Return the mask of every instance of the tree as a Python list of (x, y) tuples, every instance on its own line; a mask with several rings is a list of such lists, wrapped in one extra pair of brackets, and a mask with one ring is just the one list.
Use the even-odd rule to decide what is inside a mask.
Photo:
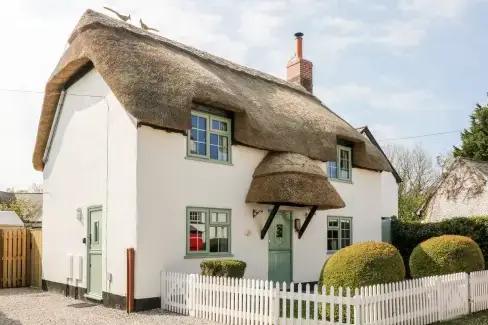
[(6, 202), (0, 204), (0, 211), (13, 211), (21, 218), (24, 223), (29, 222), (35, 221), (39, 217), (42, 212), (42, 203), (25, 199), (13, 199)]
[(461, 138), (462, 142), (460, 148), (454, 146), (453, 153), (455, 157), (464, 157), (482, 161), (488, 161), (488, 103), (484, 105), (477, 104), (475, 110), (470, 116), (470, 127), (461, 132)]
[(417, 145), (412, 149), (399, 145), (389, 145), (384, 148), (385, 153), (399, 175), (403, 182), (399, 184), (399, 208), (399, 218), (405, 220), (414, 220), (418, 219), (416, 212), (421, 205), (432, 192), (436, 185), (440, 177), (440, 173), (435, 167), (433, 160), (429, 153), (423, 149), (421, 145)]
[(17, 189), (13, 187), (11, 188), (7, 188), (6, 191), (12, 193), (43, 193), (43, 189), (42, 184), (33, 183), (27, 188), (29, 189)]

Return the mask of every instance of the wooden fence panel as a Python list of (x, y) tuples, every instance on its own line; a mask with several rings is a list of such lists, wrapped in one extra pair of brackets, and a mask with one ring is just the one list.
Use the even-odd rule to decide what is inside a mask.
[(38, 229), (29, 230), (31, 235), (30, 238), (31, 243), (30, 256), (30, 266), (28, 270), (30, 270), (30, 284), (32, 287), (41, 288), (42, 284), (42, 230)]
[(13, 288), (30, 286), (31, 284), (36, 287), (41, 287), (42, 283), (42, 274), (41, 270), (42, 260), (41, 256), (42, 248), (42, 231), (38, 230), (24, 229), (20, 228), (14, 229), (5, 228), (0, 230), (0, 288)]

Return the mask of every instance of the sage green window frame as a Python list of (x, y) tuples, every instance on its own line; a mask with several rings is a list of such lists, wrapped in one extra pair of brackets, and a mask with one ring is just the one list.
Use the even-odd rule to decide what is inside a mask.
[[(191, 153), (191, 128), (187, 133), (187, 157), (193, 159), (231, 165), (232, 163), (232, 126), (231, 119), (226, 118), (211, 114), (196, 111), (192, 111), (190, 116), (195, 116), (205, 118), (207, 122), (206, 125), (206, 155), (202, 155), (196, 154)], [(227, 160), (212, 159), (210, 155), (210, 134), (214, 134), (228, 137), (227, 150), (228, 148), (227, 156)], [(227, 131), (216, 130), (212, 129), (212, 121), (216, 121), (223, 122), (227, 124)]]
[[(353, 244), (353, 218), (351, 217), (337, 216), (328, 216), (327, 218), (326, 233), (327, 234), (326, 241), (326, 247), (327, 253), (333, 253), (340, 249), (344, 248)], [(341, 228), (342, 221), (348, 221), (350, 226), (350, 230), (349, 228), (350, 233), (349, 238), (350, 242), (349, 245), (343, 247), (342, 242), (342, 226)], [(328, 243), (329, 239), (329, 235), (328, 234), (329, 230), (337, 230), (338, 232), (338, 248), (337, 250), (333, 250), (329, 249)], [(333, 220), (337, 220), (337, 226), (330, 226), (330, 221), (335, 221)]]
[[(194, 207), (187, 207), (186, 212), (186, 233), (185, 237), (186, 241), (186, 257), (205, 257), (232, 256), (232, 228), (231, 221), (232, 217), (231, 213), (231, 209), (210, 208)], [(203, 251), (190, 251), (190, 212), (206, 212), (205, 228), (205, 232), (207, 239), (206, 249)], [(228, 248), (228, 252), (210, 252), (210, 227), (227, 227), (228, 231), (228, 240), (227, 244)], [(219, 213), (223, 213), (222, 212), (227, 214), (227, 222), (211, 222), (211, 213)]]
[[(332, 177), (329, 174), (330, 167), (329, 166), (329, 162), (327, 162), (327, 171), (329, 179), (347, 182), (352, 182), (352, 148), (338, 145), (337, 148), (336, 172), (336, 177)], [(341, 172), (341, 151), (349, 152), (348, 153), (348, 158), (349, 156), (348, 165), (348, 171), (349, 177), (342, 177)]]

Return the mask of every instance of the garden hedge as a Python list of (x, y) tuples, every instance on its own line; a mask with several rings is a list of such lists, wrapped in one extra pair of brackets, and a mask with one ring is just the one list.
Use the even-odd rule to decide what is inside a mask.
[(321, 286), (324, 282), (327, 287), (334, 286), (334, 288), (343, 287), (344, 289), (348, 287), (352, 290), (363, 286), (394, 282), (403, 280), (405, 276), (405, 267), (401, 255), (395, 247), (387, 243), (370, 241), (354, 244), (338, 251), (327, 260), (323, 268), (323, 273), (319, 280)]
[(400, 252), (404, 260), (407, 267), (407, 274), (409, 274), (408, 268), (409, 258), (416, 246), (422, 242), (433, 237), (437, 237), (443, 235), (457, 235), (470, 237), (478, 244), (486, 261), (488, 261), (488, 216), (483, 216), (479, 217), (460, 217), (434, 223), (421, 223), (403, 222), (399, 220), (392, 220), (392, 243)]
[(485, 265), (484, 259), (481, 251), (478, 245), (469, 237), (454, 235), (442, 235), (444, 236), (434, 237), (423, 242), (414, 249), (410, 257), (409, 264), (412, 278), (416, 278), (449, 274), (454, 273), (480, 271), (484, 269)]
[(222, 259), (220, 260), (205, 260), (200, 263), (201, 275), (214, 276), (223, 277), (242, 278), (244, 275), (246, 267), (247, 266), (245, 262), (237, 260), (226, 260)]

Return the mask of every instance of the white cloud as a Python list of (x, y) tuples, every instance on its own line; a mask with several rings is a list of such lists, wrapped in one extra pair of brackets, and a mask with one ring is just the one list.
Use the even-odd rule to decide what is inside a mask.
[(470, 5), (474, 4), (478, 0), (400, 0), (399, 3), (399, 9), (404, 12), (424, 16), (431, 18), (442, 18), (451, 19), (456, 18), (464, 13)]
[[(380, 89), (354, 83), (327, 88), (324, 102), (332, 106), (351, 102), (369, 106), (373, 109), (394, 110), (401, 111), (414, 110), (446, 110), (451, 108), (444, 105), (431, 91), (420, 89), (403, 90), (397, 89)], [(325, 93), (322, 87), (317, 94)]]

